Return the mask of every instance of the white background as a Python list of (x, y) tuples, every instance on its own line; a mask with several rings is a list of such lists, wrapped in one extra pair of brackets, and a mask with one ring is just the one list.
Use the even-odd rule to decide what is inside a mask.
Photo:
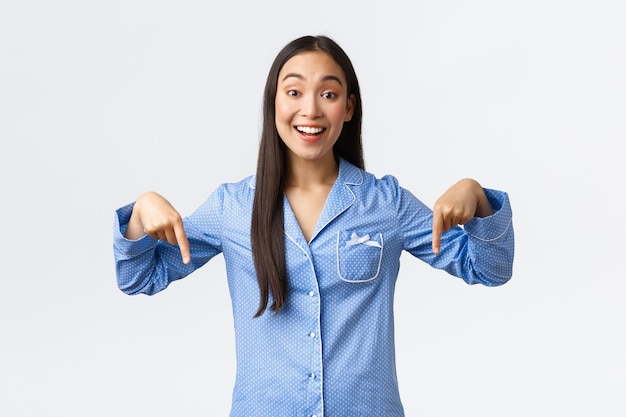
[(0, 4), (0, 208), (2, 221), (0, 287), (0, 416), (227, 416), (234, 377), (234, 346), (230, 304), (221, 257), (154, 297), (124, 295), (116, 289), (112, 251), (113, 211), (151, 188), (166, 196), (184, 214), (190, 214), (219, 183), (241, 179), (255, 171), (263, 85), (273, 57), (287, 42), (306, 33), (332, 36), (350, 55), (360, 79), (364, 104), (364, 141), (367, 168), (376, 175), (392, 174), (429, 206), (457, 179), (473, 176), (485, 186), (508, 191), (513, 205), (516, 234), (516, 258), (512, 282), (500, 288), (471, 287), (408, 256), (404, 258), (396, 300), (398, 373), (407, 416), (626, 416), (626, 290), (624, 266), (625, 207), (626, 7), (620, 0), (435, 1), (246, 1), (2, 1)]

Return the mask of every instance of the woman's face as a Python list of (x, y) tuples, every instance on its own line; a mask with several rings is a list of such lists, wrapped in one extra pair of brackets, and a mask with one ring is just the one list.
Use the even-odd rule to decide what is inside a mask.
[(291, 163), (301, 160), (313, 161), (318, 160), (327, 162), (327, 158), (333, 158), (332, 149), (342, 130), (343, 124), (352, 118), (356, 97), (347, 95), (347, 83), (342, 69), (327, 53), (320, 51), (308, 51), (294, 56), (285, 63), (279, 74), (275, 102), (277, 131), (288, 149), (289, 159)]

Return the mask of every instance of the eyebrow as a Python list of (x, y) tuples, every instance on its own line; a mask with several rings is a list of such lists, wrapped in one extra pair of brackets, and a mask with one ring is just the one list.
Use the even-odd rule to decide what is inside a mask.
[[(329, 81), (333, 80), (337, 82), (339, 85), (343, 86), (343, 84), (340, 78), (334, 75), (326, 75), (320, 80), (323, 81)], [(305, 77), (300, 74), (296, 73), (289, 73), (284, 76), (282, 80), (283, 81), (284, 81), (289, 78), (296, 78), (301, 80), (305, 80)]]

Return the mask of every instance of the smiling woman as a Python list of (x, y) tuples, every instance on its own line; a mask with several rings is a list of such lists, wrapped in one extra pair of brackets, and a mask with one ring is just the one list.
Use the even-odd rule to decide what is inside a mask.
[(275, 102), (277, 131), (287, 149), (288, 173), (284, 190), (305, 237), (309, 241), (329, 192), (337, 177), (337, 164), (333, 150), (345, 123), (351, 120), (356, 99), (354, 94), (348, 95), (344, 72), (326, 52), (314, 51), (296, 55), (287, 61), (280, 72)]
[(313, 51), (296, 55), (287, 61), (280, 72), (275, 102), (276, 114), (276, 127), (281, 138), (288, 149), (289, 164), (293, 171), (297, 165), (299, 160), (310, 161), (310, 160), (336, 167), (332, 150), (342, 130), (344, 123), (351, 120), (356, 99), (354, 94), (348, 95), (345, 77), (341, 68), (327, 53), (320, 51)]
[[(287, 286), (283, 234), (283, 200), (287, 200), (299, 223), (299, 227), (307, 242), (311, 239), (313, 231), (330, 189), (337, 177), (337, 161), (343, 159), (364, 170), (361, 133), (362, 117), (360, 90), (357, 76), (350, 60), (341, 47), (325, 36), (305, 37), (290, 42), (276, 57), (268, 75), (264, 95), (264, 121), (257, 165), (256, 188), (251, 224), (251, 240), (260, 292), (260, 303), (256, 315), (262, 314), (268, 303), (270, 292), (273, 298), (272, 309), (277, 312), (284, 302)], [(320, 145), (332, 145), (334, 159), (326, 150), (326, 159), (298, 157), (293, 165), (294, 149), (304, 148), (310, 136), (295, 134), (294, 130), (312, 127), (294, 125), (291, 119), (297, 117), (315, 126), (321, 119), (328, 125), (329, 114), (335, 123)], [(321, 101), (326, 102), (325, 110), (332, 109), (328, 115), (319, 116)], [(318, 145), (309, 147), (322, 155), (323, 146)], [(343, 120), (338, 127), (336, 112), (343, 114)], [(332, 87), (336, 91), (325, 91), (322, 87)], [(333, 99), (340, 94), (339, 100)], [(300, 87), (302, 91), (293, 88)]]
[(264, 93), (263, 127), (256, 174), (233, 184), (223, 184), (190, 216), (183, 219), (164, 197), (150, 191), (117, 211), (114, 241), (118, 286), (128, 294), (155, 294), (173, 282), (188, 275), (222, 252), (224, 256), (233, 307), (237, 351), (237, 373), (230, 416), (337, 416), (370, 415), (394, 417), (404, 416), (396, 377), (393, 302), (402, 251), (406, 252), (471, 284), (502, 285), (511, 278), (514, 246), (511, 210), (507, 193), (482, 188), (476, 181), (467, 178), (453, 185), (436, 201), (433, 212), (391, 176), (378, 179), (364, 170), (361, 135), (361, 98), (357, 77), (347, 54), (330, 38), (306, 36), (289, 43), (277, 56), (269, 72)]

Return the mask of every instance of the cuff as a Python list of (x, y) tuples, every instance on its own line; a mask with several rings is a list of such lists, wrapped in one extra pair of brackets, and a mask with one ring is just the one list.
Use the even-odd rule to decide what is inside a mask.
[(511, 223), (512, 219), (512, 212), (507, 192), (488, 189), (484, 189), (486, 195), (494, 210), (494, 214), (490, 216), (482, 218), (476, 217), (469, 221), (463, 226), (467, 234), (475, 238), (485, 241), (491, 241), (496, 240), (505, 234)]
[(135, 202), (133, 202), (116, 210), (114, 218), (114, 246), (117, 253), (124, 256), (129, 257), (135, 256), (143, 253), (156, 247), (158, 241), (146, 235), (139, 239), (135, 240), (130, 240), (124, 237), (124, 233), (130, 219)]

